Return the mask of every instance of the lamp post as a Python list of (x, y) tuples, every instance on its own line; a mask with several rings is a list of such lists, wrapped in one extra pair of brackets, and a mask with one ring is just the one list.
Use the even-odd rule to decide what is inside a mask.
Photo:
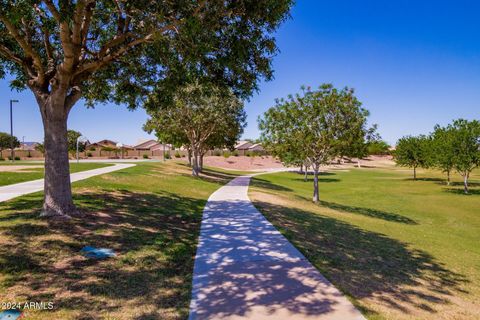
[(18, 100), (11, 99), (10, 102), (10, 122), (11, 128), (10, 132), (11, 138), (11, 145), (10, 143), (11, 149), (11, 161), (14, 162), (14, 148), (13, 129), (13, 109), (12, 107), (13, 103), (17, 103), (20, 101)]
[(83, 136), (79, 136), (77, 139), (76, 144), (76, 153), (77, 163), (79, 163), (79, 143), (82, 142), (80, 143), (85, 143), (87, 140), (87, 138)]

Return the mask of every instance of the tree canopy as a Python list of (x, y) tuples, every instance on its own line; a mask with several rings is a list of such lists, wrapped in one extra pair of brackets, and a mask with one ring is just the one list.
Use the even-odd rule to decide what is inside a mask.
[(163, 138), (165, 143), (177, 143), (185, 140), (188, 147), (192, 151), (194, 159), (192, 173), (197, 176), (201, 168), (201, 162), (206, 151), (213, 148), (220, 148), (231, 147), (243, 132), (246, 122), (246, 115), (241, 100), (234, 95), (230, 89), (213, 85), (201, 84), (197, 82), (179, 88), (173, 100), (173, 105), (157, 101), (153, 95), (147, 104), (157, 104), (156, 110), (150, 109), (149, 113), (151, 117), (143, 127), (148, 131), (155, 131), (157, 136)]
[(10, 135), (10, 134), (2, 132), (0, 132), (0, 158), (2, 157), (1, 152), (6, 149), (10, 149), (12, 146), (13, 143), (13, 147), (16, 148), (20, 146), (20, 142), (17, 137), (13, 136)]
[(398, 166), (402, 166), (409, 167), (413, 168), (413, 179), (416, 180), (416, 169), (419, 167), (428, 168), (431, 164), (431, 155), (429, 145), (429, 138), (424, 135), (417, 136), (407, 136), (400, 139), (397, 143), (396, 148), (394, 154), (394, 158)]
[(444, 127), (436, 125), (433, 132), (428, 136), (422, 135), (415, 137), (409, 136), (401, 138), (397, 143), (396, 149), (394, 153), (394, 158), (398, 165), (410, 167), (414, 168), (414, 179), (416, 179), (416, 167), (422, 167), (427, 168), (432, 167), (436, 168), (447, 174), (447, 184), (450, 184), (450, 175), (452, 170), (456, 171), (464, 178), (464, 192), (468, 194), (468, 180), (471, 172), (480, 165), (480, 122), (476, 120), (469, 121), (464, 119), (459, 119)]
[(307, 89), (303, 88), (301, 94), (291, 95), (286, 99), (277, 99), (275, 106), (266, 111), (263, 117), (259, 119), (259, 126), (263, 143), (268, 150), (288, 161), (294, 163), (300, 159), (308, 162), (312, 165), (314, 172), (314, 190), (313, 201), (317, 202), (319, 198), (318, 189), (318, 175), (320, 166), (327, 164), (344, 149), (346, 144), (365, 134), (365, 128), (368, 111), (361, 107), (361, 102), (354, 96), (354, 90), (350, 88), (336, 89), (330, 84), (323, 84), (316, 90)]
[[(74, 130), (68, 130), (67, 133), (68, 146), (68, 150), (74, 154), (77, 150), (77, 139), (83, 135), (79, 132)], [(86, 142), (79, 142), (78, 145), (78, 151), (81, 152), (85, 151), (86, 146)]]
[(71, 109), (80, 98), (84, 99), (87, 106), (93, 106), (97, 102), (125, 103), (129, 108), (141, 107), (149, 96), (155, 95), (158, 101), (172, 101), (178, 86), (197, 78), (229, 87), (234, 94), (241, 97), (248, 97), (256, 88), (259, 78), (272, 79), (271, 59), (277, 51), (273, 33), (288, 16), (293, 0), (207, 0), (155, 1), (151, 0), (123, 1), (68, 0), (64, 1), (38, 0), (17, 1), (0, 1), (0, 79), (7, 74), (12, 75), (11, 88), (21, 89), (29, 88), (34, 94), (40, 110), (44, 126), (45, 172), (44, 202), (42, 216), (65, 216), (77, 212), (72, 200), (68, 160), (67, 119)]

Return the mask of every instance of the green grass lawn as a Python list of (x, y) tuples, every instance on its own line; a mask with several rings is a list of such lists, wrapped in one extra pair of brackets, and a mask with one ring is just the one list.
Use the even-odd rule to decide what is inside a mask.
[(301, 175), (294, 173), (278, 173), (259, 176), (253, 179), (249, 194), (257, 208), (331, 281), (345, 293), (370, 319), (480, 319), (480, 171), (474, 172), (471, 181), (471, 195), (463, 195), (459, 176), (452, 186), (445, 186), (441, 173), (420, 171), (419, 181), (411, 181), (411, 171), (391, 169), (353, 169), (349, 171), (332, 171), (322, 175), (320, 181), (320, 204), (311, 203), (312, 181), (304, 182)]
[[(27, 301), (54, 301), (54, 311), (30, 311), (27, 319), (183, 319), (187, 317), (191, 291), (191, 281), (194, 258), (204, 204), (211, 193), (235, 176), (209, 169), (199, 178), (191, 177), (189, 168), (183, 164), (168, 163), (139, 163), (134, 167), (73, 183), (74, 201), (86, 216), (68, 221), (49, 221), (38, 217), (42, 201), (42, 193), (28, 195), (0, 204), (0, 301), (22, 302)], [(118, 254), (117, 258), (102, 261), (88, 260), (78, 252), (85, 245), (112, 248)]]
[[(23, 165), (34, 166), (31, 168), (24, 168), (17, 171), (6, 171), (2, 172), (0, 166), (0, 186), (18, 183), (28, 181), (39, 179), (43, 179), (44, 173), (43, 163), (36, 163), (14, 162), (16, 163), (2, 164), (3, 165)], [(70, 163), (70, 171), (71, 173), (95, 169), (110, 166), (113, 164), (103, 163)]]

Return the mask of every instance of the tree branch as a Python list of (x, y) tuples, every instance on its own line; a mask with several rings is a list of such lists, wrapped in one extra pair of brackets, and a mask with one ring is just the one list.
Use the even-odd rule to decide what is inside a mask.
[(24, 62), (22, 58), (16, 55), (6, 47), (4, 45), (0, 44), (0, 54), (4, 56), (6, 58), (22, 66), (24, 65)]
[(33, 48), (30, 43), (29, 43), (20, 35), (19, 31), (4, 15), (0, 14), (0, 20), (5, 26), (11, 35), (23, 50), (26, 56), (32, 58), (34, 67), (37, 74), (37, 83), (43, 83), (44, 79), (44, 71), (41, 59), (39, 55)]

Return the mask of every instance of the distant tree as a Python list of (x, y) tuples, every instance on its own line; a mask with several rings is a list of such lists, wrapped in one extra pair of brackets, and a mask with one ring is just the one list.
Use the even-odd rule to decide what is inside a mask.
[(41, 152), (43, 155), (45, 151), (44, 147), (44, 143), (39, 143), (35, 146), (35, 150)]
[(16, 148), (20, 146), (20, 143), (17, 137), (13, 136), (10, 135), (10, 134), (2, 132), (0, 132), (0, 158), (3, 158), (3, 153), (2, 155), (3, 150), (8, 149), (10, 149), (13, 143), (13, 147)]
[[(74, 130), (67, 130), (67, 137), (68, 149), (71, 154), (75, 155), (77, 150), (77, 139), (83, 135), (79, 132)], [(81, 152), (85, 151), (86, 147), (86, 142), (79, 142), (78, 147), (79, 147), (78, 151)]]
[(394, 153), (394, 158), (397, 165), (407, 167), (413, 168), (413, 179), (416, 180), (417, 176), (416, 171), (418, 167), (429, 168), (432, 164), (431, 143), (428, 137), (424, 135), (418, 136), (407, 136), (402, 138), (397, 142), (396, 149)]
[[(357, 166), (361, 168), (361, 160), (368, 155), (368, 147), (369, 143), (379, 140), (380, 136), (377, 132), (377, 125), (374, 125), (368, 129), (366, 119), (368, 118), (369, 114), (368, 110), (362, 109), (363, 114), (355, 116), (350, 116), (353, 122), (349, 124), (349, 128), (347, 131), (347, 136), (341, 141), (338, 152), (341, 158), (345, 157), (357, 158)], [(355, 110), (351, 110), (350, 112), (355, 112)]]
[[(323, 84), (316, 90), (307, 89), (294, 96), (289, 96), (287, 100), (277, 100), (275, 106), (269, 109), (259, 121), (263, 141), (267, 142), (271, 149), (280, 154), (284, 150), (296, 152), (301, 152), (298, 157), (309, 161), (314, 171), (314, 182), (313, 201), (318, 203), (319, 195), (318, 177), (320, 166), (327, 164), (338, 154), (340, 148), (350, 137), (361, 135), (360, 131), (369, 112), (362, 108), (361, 104), (355, 96), (353, 89), (345, 88), (340, 90), (335, 88), (330, 84)], [(353, 123), (361, 125), (349, 125)], [(302, 148), (298, 147), (301, 142)]]
[(194, 84), (187, 85), (179, 88), (172, 105), (156, 101), (153, 97), (148, 103), (158, 104), (156, 111), (149, 111), (150, 118), (144, 127), (148, 132), (155, 131), (157, 135), (175, 137), (186, 137), (193, 156), (192, 167), (192, 174), (197, 177), (201, 169), (201, 162), (206, 149), (217, 147), (223, 147), (228, 143), (233, 143), (243, 131), (245, 125), (246, 117), (242, 102), (227, 88), (195, 82)]
[(456, 155), (455, 157), (456, 148), (454, 144), (456, 143), (455, 138), (455, 131), (453, 127), (441, 127), (438, 125), (436, 125), (432, 134), (433, 162), (434, 166), (439, 169), (447, 175), (447, 185), (450, 185), (450, 178), (451, 172), (454, 168)]
[(453, 147), (453, 166), (458, 173), (464, 178), (464, 191), (467, 195), (469, 191), (468, 186), (468, 181), (470, 174), (476, 167), (480, 166), (480, 121), (475, 120), (471, 121), (462, 119), (458, 119), (446, 128), (453, 131), (452, 143)]
[(386, 155), (390, 154), (390, 145), (386, 142), (382, 140), (375, 140), (367, 143), (367, 151), (369, 155)]
[(271, 60), (276, 51), (275, 38), (271, 35), (287, 17), (292, 0), (253, 0), (153, 1), (122, 1), (66, 0), (62, 1), (38, 0), (34, 1), (0, 1), (0, 79), (9, 74), (13, 79), (11, 85), (14, 89), (30, 89), (38, 104), (44, 127), (45, 139), (45, 179), (43, 216), (68, 216), (77, 212), (72, 199), (68, 158), (67, 121), (70, 111), (82, 97), (87, 105), (108, 101), (125, 104), (132, 109), (141, 106), (150, 92), (169, 99), (179, 82), (183, 82), (188, 70), (229, 87), (239, 96), (248, 96), (256, 89), (259, 78), (272, 79)]

